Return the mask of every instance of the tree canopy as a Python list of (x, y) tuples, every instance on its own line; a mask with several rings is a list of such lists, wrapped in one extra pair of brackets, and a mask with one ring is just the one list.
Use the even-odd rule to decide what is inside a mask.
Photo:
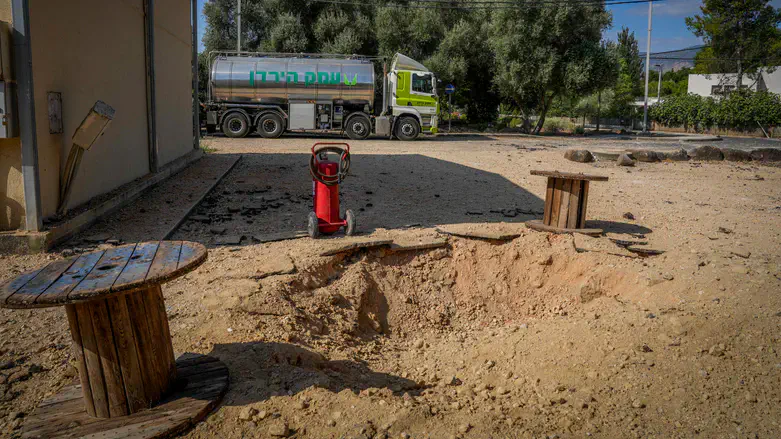
[(699, 57), (700, 68), (704, 62), (712, 71), (706, 73), (716, 73), (737, 72), (737, 86), (741, 87), (744, 73), (756, 72), (760, 67), (777, 65), (781, 60), (781, 9), (777, 9), (770, 5), (770, 0), (703, 0), (700, 14), (686, 18), (687, 26), (695, 35), (703, 39), (709, 50)]

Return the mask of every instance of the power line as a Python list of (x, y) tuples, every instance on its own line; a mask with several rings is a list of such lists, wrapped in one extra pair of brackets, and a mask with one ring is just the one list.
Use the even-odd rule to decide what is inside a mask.
[(516, 9), (524, 7), (534, 7), (540, 5), (578, 5), (609, 6), (648, 3), (658, 3), (666, 0), (576, 0), (572, 1), (560, 0), (547, 0), (515, 2), (505, 1), (491, 1), (465, 2), (462, 4), (454, 4), (459, 2), (449, 2), (446, 0), (429, 1), (417, 0), (408, 0), (411, 2), (406, 4), (398, 3), (390, 3), (380, 4), (363, 1), (345, 0), (314, 0), (319, 3), (342, 5), (387, 7), (394, 8), (405, 8), (428, 9), (433, 10), (437, 9), (444, 10), (450, 9), (459, 10), (466, 10), (489, 9), (497, 10), (504, 9)]

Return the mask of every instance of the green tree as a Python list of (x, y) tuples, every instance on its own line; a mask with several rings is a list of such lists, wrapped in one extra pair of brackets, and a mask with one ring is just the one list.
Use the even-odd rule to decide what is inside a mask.
[(611, 15), (602, 4), (576, 2), (552, 4), (538, 4), (531, 8), (525, 0), (517, 0), (518, 8), (495, 9), (491, 26), (491, 45), (495, 53), (496, 71), (494, 79), (499, 91), (527, 113), (534, 111), (539, 117), (533, 133), (538, 134), (543, 126), (546, 114), (556, 96), (586, 96), (615, 83), (618, 66), (614, 54), (600, 42), (602, 33), (611, 23)]
[(630, 32), (628, 28), (623, 27), (617, 36), (617, 42), (610, 47), (615, 50), (619, 65), (618, 77), (615, 85), (613, 88), (613, 99), (609, 108), (609, 113), (615, 116), (623, 116), (628, 114), (632, 111), (631, 103), (639, 96), (643, 93), (643, 63), (638, 46), (638, 42), (635, 36), (634, 32)]
[(781, 31), (778, 27), (781, 23), (781, 9), (777, 9), (770, 5), (770, 0), (704, 0), (700, 15), (686, 18), (687, 27), (697, 36), (701, 37), (711, 49), (716, 58), (726, 59), (731, 62), (714, 64), (720, 70), (726, 67), (734, 67), (737, 74), (737, 88), (742, 86), (743, 77), (746, 72), (756, 72), (759, 67), (776, 65), (781, 59)]
[(444, 84), (453, 83), (457, 91), (455, 98), (456, 102), (465, 106), (468, 120), (475, 122), (490, 122), (496, 119), (500, 99), (491, 80), (494, 74), (493, 55), (488, 41), (489, 29), (488, 19), (491, 13), (486, 10), (479, 10), (460, 20), (446, 32), (435, 53), (425, 63)]
[(330, 8), (320, 13), (315, 22), (314, 35), (319, 51), (325, 53), (352, 54), (371, 54), (376, 52), (373, 26), (370, 14), (366, 14), (359, 9), (352, 9), (348, 11), (336, 8)]

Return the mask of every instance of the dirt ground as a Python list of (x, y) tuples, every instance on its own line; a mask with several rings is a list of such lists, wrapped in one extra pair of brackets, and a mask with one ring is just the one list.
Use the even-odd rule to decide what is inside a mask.
[[(781, 438), (781, 269), (781, 169), (752, 163), (662, 162), (621, 169), (612, 163), (579, 164), (563, 159), (563, 147), (600, 147), (598, 139), (476, 137), (441, 137), (408, 143), (383, 140), (352, 141), (352, 173), (342, 185), (342, 206), (355, 209), (361, 233), (410, 240), (437, 235), (436, 225), (501, 223), (520, 231), (520, 237), (507, 242), (448, 237), (447, 247), (417, 251), (364, 250), (328, 257), (318, 255), (342, 237), (259, 243), (272, 233), (304, 229), (310, 208), (311, 182), (307, 169), (308, 150), (317, 139), (302, 137), (205, 140), (212, 152), (200, 162), (239, 155), (243, 158), (172, 237), (207, 244), (210, 259), (199, 269), (163, 286), (175, 351), (210, 354), (225, 362), (231, 373), (230, 390), (216, 412), (182, 436), (189, 438), (567, 438), (572, 437)], [(13, 437), (38, 403), (72, 381), (75, 375), (65, 314), (60, 307), (29, 311), (0, 310), (0, 437)], [(521, 222), (541, 217), (546, 180), (528, 174), (533, 169), (581, 172), (608, 176), (610, 181), (591, 184), (588, 208), (590, 226), (603, 228), (608, 236), (597, 238), (534, 232), (523, 227)], [(61, 256), (131, 239), (155, 239), (173, 218), (135, 228), (131, 209), (94, 226), (112, 243), (94, 243), (88, 230), (49, 255), (0, 256), (0, 282)], [(608, 237), (642, 240), (665, 254), (640, 259), (613, 244)], [(176, 197), (163, 186), (140, 199), (134, 207), (167, 203), (175, 213), (188, 197)]]

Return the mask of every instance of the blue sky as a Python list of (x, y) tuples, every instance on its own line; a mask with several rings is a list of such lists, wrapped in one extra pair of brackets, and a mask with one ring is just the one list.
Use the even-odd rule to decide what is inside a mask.
[[(654, 4), (652, 39), (651, 51), (656, 52), (673, 50), (701, 44), (700, 40), (689, 32), (685, 24), (685, 17), (698, 13), (701, 1), (693, 0), (668, 0)], [(635, 34), (639, 42), (640, 51), (644, 52), (646, 45), (648, 10), (647, 4), (610, 5), (609, 9), (613, 12), (613, 28), (607, 32), (606, 37), (615, 41), (615, 36), (622, 26), (629, 27)], [(199, 38), (203, 36), (205, 25), (204, 15), (199, 13)], [(199, 11), (203, 11), (203, 4), (208, 0), (198, 0)], [(781, 7), (781, 0), (774, 0), (770, 3), (777, 7)], [(199, 50), (204, 50), (202, 41), (199, 45)]]

